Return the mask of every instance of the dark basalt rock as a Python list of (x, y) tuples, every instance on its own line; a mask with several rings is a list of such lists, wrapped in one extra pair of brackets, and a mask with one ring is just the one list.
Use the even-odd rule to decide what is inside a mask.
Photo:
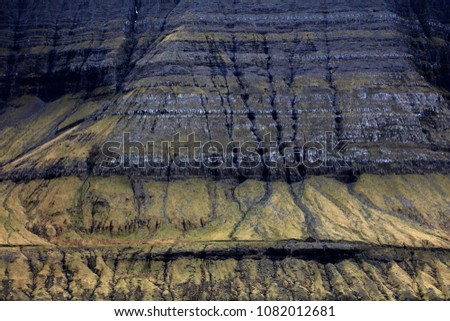
[[(0, 1), (0, 300), (450, 300), (450, 249), (448, 198), (450, 163), (450, 6), (447, 0), (236, 0), (51, 0)], [(184, 146), (196, 146), (188, 137), (192, 132), (201, 144), (213, 141), (227, 148), (191, 155), (165, 148), (176, 136)], [(127, 136), (131, 152), (120, 152), (116, 163), (105, 154), (105, 142), (118, 142), (122, 151)], [(154, 163), (167, 157), (170, 161), (167, 167), (150, 166), (147, 157)], [(186, 161), (194, 164), (204, 155), (205, 163), (194, 166), (176, 166)], [(251, 153), (240, 152), (236, 144), (255, 147)], [(259, 157), (266, 161), (244, 167)], [(273, 156), (278, 161), (271, 167), (267, 160)], [(152, 141), (153, 152), (143, 148)]]
[[(238, 3), (217, 0), (198, 3), (191, 1), (64, 1), (30, 1), (2, 2), (0, 33), (2, 39), (0, 87), (4, 118), (0, 123), (2, 129), (14, 126), (7, 116), (25, 103), (12, 105), (16, 98), (31, 94), (47, 105), (66, 94), (77, 94), (77, 107), (91, 102), (105, 107), (84, 114), (61, 127), (55, 122), (53, 134), (27, 143), (3, 158), (3, 178), (20, 179), (91, 173), (95, 175), (125, 174), (135, 170), (98, 168), (103, 158), (87, 156), (84, 165), (68, 153), (56, 155), (54, 162), (43, 164), (39, 157), (28, 157), (27, 152), (72, 130), (77, 134), (107, 119), (118, 119), (105, 137), (98, 133), (83, 137), (92, 148), (111, 140), (121, 141), (124, 131), (141, 142), (170, 140), (175, 133), (187, 134), (194, 131), (201, 142), (216, 140), (225, 146), (230, 142), (261, 141), (269, 132), (274, 142), (292, 144), (300, 148), (309, 140), (326, 144), (326, 132), (333, 133), (335, 143), (349, 142), (342, 154), (350, 168), (334, 165), (317, 169), (299, 167), (293, 171), (284, 168), (268, 169), (262, 165), (250, 170), (172, 168), (168, 170), (137, 170), (142, 175), (181, 177), (192, 176), (228, 177), (235, 176), (296, 180), (304, 176), (331, 173), (346, 180), (353, 180), (351, 173), (392, 173), (449, 172), (449, 104), (450, 10), (445, 1), (378, 0), (374, 1), (288, 1), (283, 2), (246, 0)], [(77, 108), (65, 111), (65, 118), (77, 112)], [(7, 166), (19, 157), (22, 162)], [(24, 134), (20, 128), (13, 136)]]

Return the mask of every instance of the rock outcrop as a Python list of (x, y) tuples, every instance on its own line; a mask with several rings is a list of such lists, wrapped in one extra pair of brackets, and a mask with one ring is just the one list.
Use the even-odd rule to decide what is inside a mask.
[[(313, 1), (233, 0), (108, 0), (0, 1), (0, 291), (0, 300), (216, 299), (222, 300), (305, 299), (450, 300), (450, 108), (450, 7), (446, 0), (318, 0)], [(173, 140), (177, 133), (184, 143), (192, 132), (200, 143), (216, 142), (224, 147), (243, 142), (257, 143), (253, 155), (240, 154), (233, 148), (187, 156), (164, 148), (164, 142)], [(125, 136), (134, 147), (114, 164), (105, 152), (105, 143), (118, 142), (123, 148)], [(144, 155), (137, 143), (154, 142), (153, 154)], [(169, 166), (150, 166), (148, 160), (168, 159)], [(185, 160), (193, 164), (207, 156), (200, 166), (177, 166)], [(250, 167), (242, 166), (255, 157), (266, 160)], [(319, 166), (299, 162), (309, 157), (321, 161)], [(275, 156), (275, 165), (268, 166), (267, 158)], [(314, 151), (319, 146), (325, 147), (327, 154)], [(272, 145), (265, 145), (269, 133)]]
[(302, 183), (268, 182), (248, 180), (240, 184), (236, 181), (210, 181), (202, 179), (169, 182), (132, 180), (119, 176), (81, 180), (75, 177), (35, 181), (19, 184), (8, 182), (1, 184), (0, 236), (0, 299), (113, 300), (135, 299), (175, 300), (362, 300), (448, 300), (450, 291), (450, 223), (449, 202), (450, 181), (447, 175), (432, 175), (386, 176), (363, 175), (357, 183), (347, 184), (325, 177), (309, 178)]
[(224, 250), (200, 252), (196, 255), (179, 253), (159, 256), (158, 250), (142, 248), (138, 250), (96, 249), (76, 250), (72, 249), (14, 248), (0, 250), (0, 276), (2, 287), (0, 299), (7, 300), (216, 300), (399, 300), (448, 300), (450, 296), (450, 272), (448, 252), (381, 248), (368, 250), (350, 244), (351, 250), (296, 250), (290, 256), (279, 255), (275, 249), (265, 253), (259, 249), (246, 248), (252, 255), (242, 251)]
[[(88, 171), (90, 167), (85, 161), (91, 149), (109, 140), (122, 141), (124, 132), (131, 132), (131, 139), (143, 142), (154, 141), (156, 146), (180, 132), (183, 137), (193, 132), (201, 142), (214, 140), (225, 146), (231, 142), (262, 141), (269, 132), (275, 143), (290, 142), (300, 148), (308, 141), (326, 143), (327, 132), (334, 134), (334, 144), (349, 142), (342, 152), (347, 168), (332, 163), (327, 169), (293, 171), (290, 176), (303, 176), (304, 172), (317, 173), (356, 172), (384, 173), (449, 172), (449, 43), (449, 7), (442, 1), (286, 1), (281, 4), (271, 1), (134, 1), (83, 2), (59, 0), (45, 6), (39, 1), (3, 2), (1, 35), (3, 39), (1, 84), (3, 104), (1, 125), (3, 141), (2, 152), (3, 176), (15, 179), (70, 175)], [(248, 172), (246, 176), (263, 177), (266, 171), (262, 164)], [(189, 176), (197, 174), (189, 168), (179, 171), (172, 170), (172, 176)], [(271, 170), (274, 179), (286, 179), (285, 170)], [(233, 176), (237, 173), (220, 170), (221, 176)], [(27, 138), (17, 143), (16, 136)]]

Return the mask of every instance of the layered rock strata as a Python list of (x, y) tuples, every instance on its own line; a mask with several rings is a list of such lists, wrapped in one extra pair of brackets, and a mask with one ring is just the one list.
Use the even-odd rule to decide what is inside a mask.
[[(297, 1), (216, 0), (6, 1), (0, 2), (0, 300), (450, 300), (450, 288), (450, 164), (449, 107), (450, 7), (445, 0)], [(178, 132), (183, 142), (193, 133), (202, 144), (213, 141), (225, 145), (248, 142), (258, 143), (255, 156), (265, 159), (274, 151), (262, 144), (270, 133), (278, 163), (273, 167), (264, 162), (247, 169), (241, 165), (247, 159), (230, 148), (198, 167), (175, 165), (186, 159), (193, 163), (197, 157), (181, 155), (171, 149), (166, 156), (162, 142), (171, 141)], [(107, 166), (104, 145), (109, 142), (123, 143), (126, 132), (131, 142), (155, 143), (153, 160), (168, 158), (170, 166), (138, 168), (141, 161), (149, 158), (141, 153), (122, 153), (118, 166)], [(294, 162), (307, 155), (304, 144), (309, 142), (332, 151), (320, 166), (286, 166), (294, 150)], [(214, 166), (216, 161), (233, 166)]]
[[(179, 132), (184, 140), (192, 132), (200, 142), (216, 141), (225, 146), (231, 142), (262, 141), (268, 132), (280, 148), (279, 155), (283, 164), (283, 141), (300, 149), (309, 141), (327, 144), (327, 132), (333, 135), (332, 145), (346, 144), (341, 153), (346, 166), (337, 165), (335, 154), (329, 161), (329, 166), (313, 170), (300, 166), (288, 173), (283, 169), (268, 169), (263, 163), (242, 174), (246, 177), (296, 178), (309, 174), (352, 172), (388, 173), (449, 172), (449, 109), (448, 104), (449, 10), (444, 1), (286, 1), (281, 4), (270, 1), (110, 1), (106, 4), (93, 1), (60, 1), (45, 5), (40, 1), (3, 2), (2, 19), (1, 84), (3, 104), (1, 124), (3, 177), (17, 179), (75, 175), (112, 171), (98, 168), (101, 161), (86, 162), (86, 158), (107, 141), (123, 141), (123, 132), (130, 132), (132, 139), (142, 142), (153, 141), (158, 146)], [(164, 176), (212, 175), (207, 170), (177, 169), (171, 168), (164, 171), (146, 170), (143, 175)], [(237, 173), (220, 167), (219, 175), (233, 177)], [(162, 158), (163, 151), (157, 149), (154, 153)], [(230, 152), (225, 157), (234, 158)]]

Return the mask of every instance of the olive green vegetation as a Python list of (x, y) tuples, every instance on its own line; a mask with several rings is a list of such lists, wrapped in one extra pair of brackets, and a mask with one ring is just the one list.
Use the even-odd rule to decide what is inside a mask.
[(41, 244), (49, 243), (63, 245), (92, 245), (221, 241), (277, 241), (281, 240), (351, 242), (397, 246), (447, 248), (450, 244), (449, 215), (450, 181), (448, 176), (440, 174), (389, 176), (363, 175), (355, 184), (346, 184), (324, 176), (310, 178), (301, 183), (267, 182), (248, 180), (240, 184), (233, 180), (214, 181), (205, 179), (189, 179), (166, 182), (146, 180), (121, 176), (79, 178), (67, 177), (48, 180), (36, 180), (26, 183), (2, 182), (0, 194), (2, 200), (0, 209), (2, 224), (0, 237), (4, 245)]
[(217, 300), (450, 300), (450, 257), (448, 253), (406, 249), (368, 251), (357, 254), (352, 258), (342, 258), (328, 263), (294, 256), (277, 258), (264, 256), (236, 258), (230, 254), (228, 258), (199, 258), (184, 256), (167, 259), (155, 257), (151, 259), (154, 249), (130, 248), (126, 249), (106, 248), (88, 249), (66, 248), (51, 249), (47, 248), (0, 248), (0, 299), (7, 300), (206, 300), (213, 298)]
[(163, 182), (121, 176), (77, 178), (71, 177), (16, 183), (7, 181), (0, 184), (0, 300), (182, 300), (367, 300), (450, 300), (450, 239), (449, 220), (450, 178), (444, 174), (427, 175), (362, 175), (356, 183), (345, 184), (328, 177), (314, 177), (295, 184), (276, 182), (192, 179)]
[[(4, 138), (0, 144), (0, 165), (2, 165), (2, 171), (38, 170), (60, 165), (62, 160), (65, 159), (64, 164), (69, 168), (83, 167), (86, 159), (94, 146), (99, 145), (104, 141), (119, 119), (113, 116), (93, 121), (89, 120), (100, 107), (98, 103), (81, 99), (83, 93), (75, 95), (66, 95), (50, 103), (45, 102), (34, 96), (23, 96), (12, 101), (3, 112), (5, 116), (0, 119), (0, 133)], [(84, 124), (78, 124), (83, 120)]]

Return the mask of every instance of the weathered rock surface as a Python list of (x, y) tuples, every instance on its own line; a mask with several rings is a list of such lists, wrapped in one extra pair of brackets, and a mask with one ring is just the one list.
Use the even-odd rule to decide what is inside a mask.
[(0, 299), (7, 300), (209, 300), (403, 300), (448, 300), (450, 296), (450, 255), (448, 251), (427, 251), (395, 248), (359, 249), (353, 244), (349, 250), (322, 249), (318, 251), (298, 250), (287, 256), (274, 250), (266, 252), (248, 247), (247, 251), (219, 250), (194, 254), (178, 253), (159, 255), (157, 249), (142, 248), (137, 252), (126, 249), (70, 249), (14, 248), (0, 250)]
[[(0, 57), (2, 68), (0, 83), (4, 104), (0, 126), (2, 138), (1, 157), (3, 176), (16, 179), (76, 175), (93, 170), (99, 173), (97, 158), (90, 166), (85, 161), (92, 149), (108, 140), (122, 141), (123, 132), (130, 132), (133, 140), (159, 142), (170, 139), (179, 131), (183, 136), (193, 132), (201, 142), (215, 140), (225, 145), (231, 141), (260, 141), (268, 132), (276, 142), (294, 142), (299, 148), (307, 141), (325, 142), (327, 132), (333, 133), (335, 143), (350, 141), (344, 153), (349, 168), (332, 167), (308, 172), (313, 173), (349, 171), (379, 173), (449, 172), (449, 158), (449, 24), (450, 11), (445, 1), (378, 0), (374, 1), (238, 1), (111, 1), (107, 2), (58, 0), (46, 5), (32, 0), (15, 2), (2, 1), (2, 25), (0, 29), (3, 47)], [(184, 169), (151, 173), (155, 176), (211, 175), (208, 171)], [(269, 170), (272, 179), (304, 176), (305, 168), (289, 173), (282, 169)], [(257, 177), (268, 176), (266, 168), (259, 166), (243, 175)], [(233, 177), (237, 172), (222, 170), (219, 175)], [(15, 137), (28, 137), (18, 142)]]
[(72, 177), (21, 183), (5, 182), (1, 185), (0, 230), (0, 299), (114, 300), (135, 299), (172, 300), (200, 299), (233, 300), (368, 300), (449, 299), (450, 282), (450, 235), (449, 202), (450, 181), (447, 175), (432, 175), (384, 176), (363, 175), (356, 183), (348, 185), (331, 178), (315, 177), (301, 183), (269, 182), (250, 180), (244, 182), (192, 179), (170, 182), (130, 180), (121, 176), (89, 178), (85, 181)]
[[(0, 1), (0, 300), (184, 300), (188, 299), (245, 300), (450, 300), (450, 93), (450, 7), (446, 0), (275, 1), (271, 0), (109, 0)], [(108, 141), (122, 142), (125, 131), (135, 141), (156, 143), (155, 155), (164, 156), (160, 143), (180, 132), (182, 141), (192, 132), (200, 142), (217, 141), (224, 146), (231, 142), (262, 141), (269, 132), (277, 145), (302, 147), (308, 140), (326, 144), (327, 133), (334, 135), (332, 145), (346, 146), (342, 153), (347, 166), (339, 166), (336, 158), (320, 168), (269, 168), (264, 164), (245, 171), (230, 151), (224, 157), (235, 165), (232, 169), (199, 167), (135, 168), (142, 155), (132, 155), (132, 167), (103, 168), (101, 146)], [(267, 148), (257, 151), (267, 157)], [(172, 161), (182, 156), (170, 153)], [(282, 162), (287, 159), (280, 148)]]

